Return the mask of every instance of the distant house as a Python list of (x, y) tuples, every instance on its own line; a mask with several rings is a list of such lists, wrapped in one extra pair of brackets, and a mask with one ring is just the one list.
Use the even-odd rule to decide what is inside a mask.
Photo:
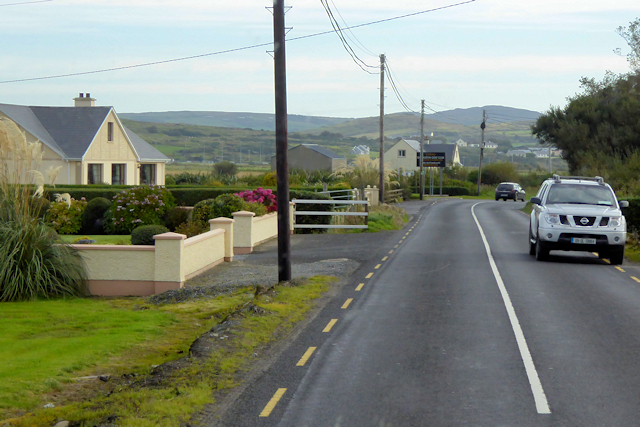
[[(347, 159), (343, 156), (337, 154), (328, 149), (316, 144), (302, 144), (289, 149), (287, 153), (288, 165), (289, 170), (298, 169), (310, 171), (322, 170), (332, 172), (347, 166)], [(276, 171), (276, 156), (272, 156), (271, 161), (271, 170)]]
[(508, 156), (522, 157), (526, 157), (527, 154), (532, 154), (532, 151), (528, 149), (518, 149), (514, 150), (510, 150), (505, 154)]
[(63, 166), (53, 183), (57, 184), (86, 184), (107, 183), (115, 185), (138, 185), (142, 184), (165, 185), (165, 165), (171, 160), (126, 127), (122, 125), (113, 107), (95, 107), (95, 99), (81, 93), (75, 100), (75, 107), (49, 107), (0, 104), (0, 116), (12, 120), (24, 132), (28, 142), (41, 141), (44, 153), (40, 171), (44, 173), (50, 167)]
[(469, 144), (468, 143), (461, 139), (459, 139), (454, 143), (460, 147), (465, 147)]
[[(392, 146), (389, 150), (384, 153), (384, 163), (396, 170), (400, 169), (404, 172), (412, 170), (419, 170), (417, 156), (420, 150), (420, 143), (416, 140), (408, 140), (402, 139)], [(423, 150), (425, 153), (432, 152), (441, 152), (445, 153), (446, 165), (449, 166), (461, 164), (458, 148), (457, 144), (431, 144), (423, 143)]]
[(495, 143), (490, 141), (486, 141), (485, 144), (485, 148), (489, 148), (493, 149), (498, 147), (498, 144)]
[(370, 147), (369, 147), (365, 145), (360, 145), (353, 147), (351, 150), (351, 154), (358, 155), (369, 155), (370, 153)]

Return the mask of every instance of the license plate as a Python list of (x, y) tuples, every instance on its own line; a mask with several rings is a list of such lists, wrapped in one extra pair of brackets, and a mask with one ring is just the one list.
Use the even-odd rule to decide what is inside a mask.
[(596, 244), (596, 239), (594, 238), (572, 238), (571, 241), (574, 244), (587, 244), (591, 245)]
[(504, 193), (503, 193), (502, 192), (501, 197), (506, 197), (509, 195)]

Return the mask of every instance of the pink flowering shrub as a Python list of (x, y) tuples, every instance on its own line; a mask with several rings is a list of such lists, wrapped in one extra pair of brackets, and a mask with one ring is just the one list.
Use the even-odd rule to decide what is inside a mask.
[(80, 231), (82, 224), (82, 218), (87, 202), (83, 196), (80, 200), (70, 199), (70, 205), (65, 201), (60, 201), (52, 202), (48, 211), (47, 212), (45, 222), (55, 230), (59, 234), (75, 234)]
[(266, 190), (260, 187), (255, 190), (245, 190), (234, 194), (241, 197), (247, 202), (263, 204), (267, 209), (268, 212), (273, 212), (277, 210), (276, 196), (273, 193), (271, 189), (266, 189)]
[(163, 224), (163, 217), (167, 210), (175, 205), (175, 199), (167, 188), (156, 186), (143, 186), (126, 189), (114, 196), (112, 205), (105, 213), (105, 228), (109, 234), (130, 234), (133, 229), (142, 225)]

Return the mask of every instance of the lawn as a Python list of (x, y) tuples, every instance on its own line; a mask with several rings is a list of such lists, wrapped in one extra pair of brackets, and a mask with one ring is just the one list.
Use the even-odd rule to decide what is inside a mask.
[[(51, 426), (62, 420), (70, 421), (72, 425), (99, 425), (116, 423), (120, 426), (171, 426), (182, 425), (214, 398), (215, 390), (227, 390), (239, 384), (239, 375), (251, 368), (265, 345), (273, 340), (285, 338), (291, 329), (329, 288), (333, 278), (318, 276), (290, 286), (278, 286), (276, 290), (257, 295), (255, 287), (241, 288), (227, 294), (207, 296), (181, 302), (170, 300), (155, 305), (151, 298), (98, 298), (49, 300), (3, 304), (0, 313), (0, 389), (0, 425), (23, 426)], [(225, 339), (221, 347), (214, 346), (212, 353), (191, 358), (192, 343), (234, 312), (233, 338)], [(159, 377), (156, 370), (168, 361), (175, 367)]]
[(69, 244), (73, 243), (79, 239), (86, 239), (95, 240), (96, 244), (111, 245), (131, 245), (131, 235), (60, 235), (60, 237), (64, 242)]

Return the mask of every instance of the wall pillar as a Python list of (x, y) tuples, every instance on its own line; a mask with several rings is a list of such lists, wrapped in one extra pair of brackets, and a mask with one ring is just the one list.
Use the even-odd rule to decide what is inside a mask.
[(230, 218), (222, 217), (209, 220), (210, 230), (222, 229), (225, 231), (224, 244), (225, 248), (224, 253), (224, 261), (229, 262), (233, 261), (234, 251), (234, 224), (235, 220)]
[(155, 295), (169, 290), (183, 288), (185, 278), (182, 264), (184, 245), (184, 241), (187, 237), (186, 235), (169, 232), (153, 236), (155, 243)]
[(365, 194), (365, 198), (369, 201), (369, 205), (372, 206), (377, 206), (380, 204), (379, 197), (379, 190), (375, 185), (372, 189), (370, 185), (369, 184), (365, 190), (364, 189)]
[(296, 208), (295, 207), (295, 203), (290, 201), (289, 204), (289, 218), (290, 230), (290, 234), (294, 234), (295, 219), (295, 215), (294, 213)]
[(233, 213), (234, 224), (233, 229), (234, 253), (239, 255), (251, 253), (253, 250), (253, 218), (255, 217), (255, 213), (246, 211), (240, 211)]

